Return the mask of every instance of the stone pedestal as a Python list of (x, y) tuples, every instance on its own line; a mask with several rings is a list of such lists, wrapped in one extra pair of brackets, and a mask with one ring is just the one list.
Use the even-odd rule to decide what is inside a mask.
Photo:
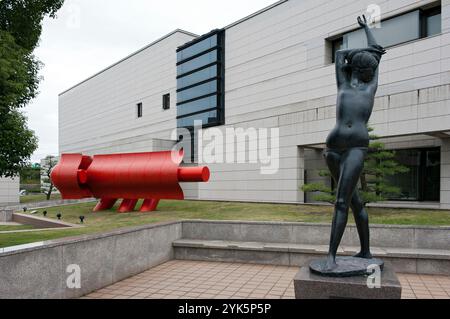
[(368, 276), (364, 276), (341, 278), (326, 277), (317, 275), (311, 272), (310, 267), (303, 267), (296, 276), (294, 280), (296, 299), (401, 299), (402, 288), (397, 276), (390, 265), (385, 265), (381, 275), (380, 288), (369, 288), (368, 283), (375, 283)]
[(12, 220), (13, 215), (13, 211), (11, 210), (0, 210), (0, 222), (3, 223), (11, 222)]

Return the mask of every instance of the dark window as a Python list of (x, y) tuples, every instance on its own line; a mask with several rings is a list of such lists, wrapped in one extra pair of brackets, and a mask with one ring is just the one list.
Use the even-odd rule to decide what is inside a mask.
[[(420, 9), (407, 13), (382, 21), (381, 28), (376, 28), (372, 29), (378, 43), (386, 48), (411, 41), (435, 35), (441, 33), (441, 7), (440, 6), (427, 10)], [(354, 31), (344, 34), (336, 39), (332, 40), (332, 61), (334, 62), (336, 51), (343, 49), (350, 49), (367, 47), (367, 40), (364, 30), (361, 28)]]
[(217, 65), (213, 65), (213, 66), (207, 68), (191, 74), (181, 77), (177, 79), (177, 88), (180, 89), (193, 85), (200, 82), (205, 81), (212, 78), (216, 78), (218, 74)]
[(208, 126), (215, 123), (217, 120), (217, 112), (216, 110), (208, 112), (202, 113), (178, 119), (178, 126), (181, 127), (194, 127), (195, 123), (195, 121), (201, 122), (200, 124), (203, 126)]
[(177, 117), (178, 127), (188, 128), (192, 128), (196, 120), (204, 126), (224, 125), (224, 36), (225, 34), (223, 30), (215, 30), (181, 47), (177, 51)]
[(440, 34), (442, 30), (442, 24), (441, 7), (439, 7), (434, 9), (428, 10), (423, 12), (423, 21), (422, 19), (423, 27), (423, 34), (426, 38), (427, 37), (435, 35)]
[(214, 51), (209, 52), (191, 60), (186, 61), (179, 65), (178, 66), (177, 70), (177, 75), (179, 76), (186, 73), (190, 72), (203, 67), (212, 63), (216, 62), (218, 58), (218, 50), (214, 50)]
[(196, 43), (177, 53), (177, 57), (178, 61), (186, 60), (187, 59), (199, 54), (207, 50), (215, 47), (218, 46), (218, 35), (214, 35), (206, 39)]
[(193, 99), (212, 94), (217, 92), (217, 80), (213, 80), (213, 81), (201, 84), (182, 91), (178, 92), (178, 98), (177, 102), (181, 104), (182, 103)]
[(169, 110), (170, 108), (170, 94), (167, 94), (163, 95), (163, 110)]
[(138, 103), (137, 106), (137, 116), (138, 118), (142, 118), (143, 116), (143, 105), (142, 103)]
[(440, 148), (434, 148), (432, 149), (420, 149), (400, 150), (396, 151), (396, 160), (405, 166), (409, 168), (409, 172), (390, 177), (389, 180), (391, 184), (400, 188), (402, 193), (398, 196), (392, 197), (391, 200), (416, 201), (440, 201), (440, 169), (441, 163)]
[(344, 45), (343, 38), (341, 37), (337, 39), (332, 41), (332, 61), (334, 64), (335, 60), (335, 56), (337, 51), (344, 49)]
[(189, 102), (178, 106), (178, 116), (183, 116), (208, 110), (217, 108), (218, 102), (218, 97), (215, 95), (211, 96), (210, 96)]

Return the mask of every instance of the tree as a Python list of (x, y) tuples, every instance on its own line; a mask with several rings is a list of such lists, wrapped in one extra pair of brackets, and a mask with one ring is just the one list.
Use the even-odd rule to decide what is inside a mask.
[(62, 7), (64, 0), (2, 0), (0, 3), (0, 29), (7, 32), (12, 35), (19, 46), (31, 52), (35, 49), (39, 41), (42, 30), (42, 20), (47, 16), (55, 18), (58, 10)]
[(41, 188), (42, 192), (46, 195), (47, 200), (50, 200), (52, 193), (55, 189), (53, 183), (51, 179), (51, 173), (54, 167), (57, 165), (58, 161), (57, 157), (53, 156), (47, 156), (44, 160), (42, 165), (41, 166)]
[(0, 176), (12, 177), (19, 174), (20, 170), (24, 167), (37, 147), (37, 139), (27, 126), (25, 117), (18, 110), (27, 105), (38, 93), (40, 78), (38, 74), (41, 64), (32, 53), (37, 46), (42, 30), (42, 20), (47, 16), (54, 18), (65, 0), (0, 0), (0, 7)]
[[(375, 135), (370, 136), (371, 141), (367, 158), (365, 162), (365, 166), (360, 178), (359, 191), (364, 204), (384, 201), (393, 196), (401, 193), (400, 188), (394, 186), (389, 183), (388, 177), (409, 172), (408, 168), (402, 165), (395, 160), (395, 151), (385, 150), (385, 144), (379, 141), (379, 137)], [(334, 204), (336, 200), (336, 195), (335, 190), (323, 183), (311, 183), (303, 186), (302, 190), (307, 193), (314, 193), (313, 200), (321, 202), (326, 202)], [(323, 177), (330, 177), (331, 173), (325, 169), (318, 174)], [(369, 132), (374, 131), (370, 127)]]
[(28, 166), (28, 161), (32, 153), (36, 150), (38, 141), (33, 132), (28, 129), (25, 116), (17, 110), (12, 110), (9, 112), (2, 115), (0, 123), (0, 176), (11, 177), (15, 176), (24, 168)]
[(3, 115), (12, 109), (16, 109), (27, 105), (27, 103), (37, 95), (39, 80), (38, 73), (40, 66), (40, 62), (35, 59), (31, 52), (18, 45), (12, 35), (0, 29), (0, 114)]

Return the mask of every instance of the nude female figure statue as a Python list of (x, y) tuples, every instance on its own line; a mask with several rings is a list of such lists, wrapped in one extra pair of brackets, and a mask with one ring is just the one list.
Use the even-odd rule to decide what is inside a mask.
[(336, 73), (338, 90), (337, 103), (337, 124), (328, 137), (327, 142), (327, 149), (324, 155), (333, 178), (337, 184), (337, 198), (332, 226), (329, 252), (326, 267), (326, 271), (331, 271), (337, 267), (336, 260), (336, 255), (347, 224), (349, 208), (351, 207), (356, 223), (361, 244), (361, 252), (356, 257), (367, 259), (371, 259), (372, 255), (370, 250), (369, 231), (369, 218), (356, 188), (364, 166), (364, 162), (369, 146), (369, 136), (367, 125), (372, 113), (375, 95), (378, 87), (378, 67), (385, 50), (378, 45), (367, 22), (366, 16), (358, 17), (358, 24), (365, 29), (368, 42), (368, 48), (349, 50), (341, 50), (336, 53)]

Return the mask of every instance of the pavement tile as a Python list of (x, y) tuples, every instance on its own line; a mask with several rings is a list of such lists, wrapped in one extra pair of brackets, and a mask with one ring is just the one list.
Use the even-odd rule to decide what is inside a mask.
[[(264, 298), (271, 299), (281, 298), (290, 299), (295, 299), (293, 279), (298, 271), (298, 267), (273, 266), (230, 263), (187, 261), (180, 261), (174, 260), (149, 270), (138, 275), (92, 293), (82, 298), (91, 299), (145, 299), (209, 299), (213, 298), (220, 299), (260, 299)], [(450, 277), (440, 276), (429, 276), (409, 274), (399, 274), (399, 279), (403, 287), (402, 298), (407, 299), (450, 299)]]

